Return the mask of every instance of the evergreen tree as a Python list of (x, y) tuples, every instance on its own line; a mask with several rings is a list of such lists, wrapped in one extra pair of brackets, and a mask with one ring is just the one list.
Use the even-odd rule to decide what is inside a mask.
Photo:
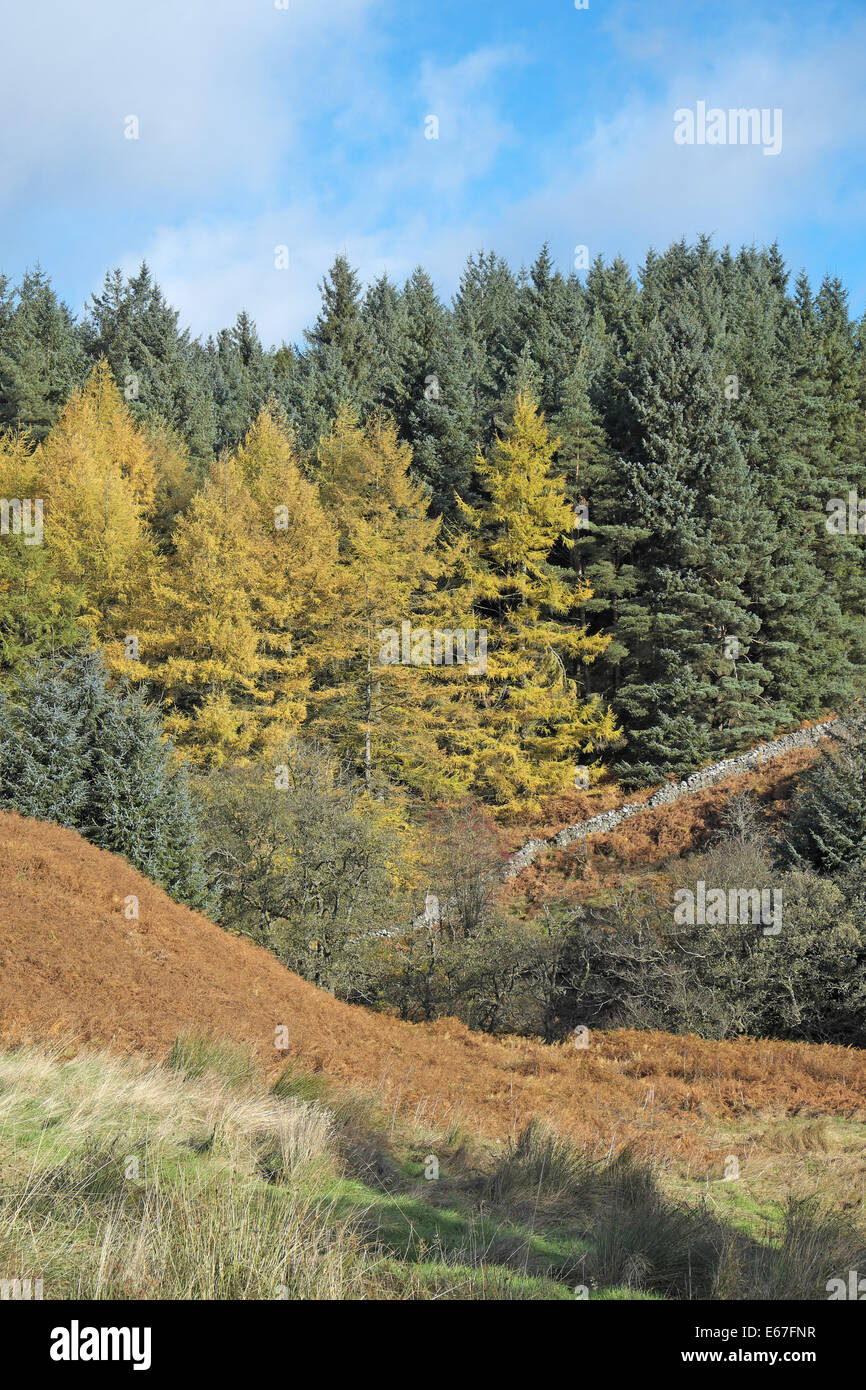
[(157, 712), (146, 705), (139, 693), (110, 685), (104, 665), (96, 653), (80, 651), (70, 657), (41, 662), (17, 686), (14, 698), (0, 692), (0, 808), (74, 828), (95, 844), (122, 856), (179, 900), (206, 911), (210, 904), (199, 848), (195, 817), (183, 774), (172, 771), (170, 746), (165, 742)]
[(38, 268), (25, 274), (14, 301), (7, 299), (3, 309), (3, 293), (0, 289), (0, 426), (28, 432), (37, 442), (45, 438), (72, 389), (81, 383), (84, 377), (85, 361), (77, 340), (73, 320), (66, 306), (58, 300), (48, 277)]
[(206, 356), (178, 324), (178, 312), (168, 304), (159, 285), (153, 279), (146, 263), (142, 263), (137, 274), (125, 280), (119, 268), (106, 275), (102, 292), (93, 295), (80, 329), (80, 339), (92, 364), (105, 357), (133, 418), (140, 423), (153, 423), (161, 419), (181, 432), (194, 460), (209, 463), (216, 440), (216, 422)]
[(515, 376), (516, 364), (524, 354), (535, 364), (533, 387), (541, 408), (549, 418), (555, 416), (561, 406), (561, 388), (577, 360), (586, 314), (580, 302), (580, 287), (576, 280), (569, 283), (555, 268), (546, 243), (531, 268), (527, 282), (518, 292), (511, 346), (507, 350), (507, 358), (517, 389), (512, 389), (512, 398), (528, 383)]
[(322, 306), (312, 330), (305, 330), (307, 348), (298, 404), (305, 432), (301, 441), (304, 447), (314, 446), (316, 439), (327, 430), (341, 408), (348, 407), (363, 418), (375, 399), (376, 385), (372, 375), (376, 349), (368, 319), (364, 316), (359, 277), (343, 254), (337, 256), (321, 285)]
[(647, 539), (651, 532), (623, 502), (630, 492), (624, 464), (613, 455), (598, 413), (592, 402), (588, 381), (591, 365), (579, 360), (578, 365), (566, 380), (561, 391), (561, 407), (555, 423), (560, 440), (556, 463), (563, 480), (565, 494), (575, 510), (574, 544), (562, 552), (562, 563), (571, 562), (581, 585), (591, 591), (581, 600), (578, 612), (581, 625), (588, 623), (592, 631), (608, 633), (610, 639), (606, 648), (586, 671), (586, 691), (599, 693), (605, 700), (613, 700), (619, 687), (621, 666), (629, 651), (628, 634), (621, 631), (621, 621), (640, 584), (640, 573), (633, 559), (638, 543)]
[(827, 524), (830, 499), (847, 499), (850, 493), (866, 499), (866, 438), (860, 406), (860, 388), (855, 329), (848, 316), (847, 293), (837, 279), (824, 279), (814, 301), (813, 331), (810, 335), (816, 362), (824, 426), (827, 432), (827, 469), (824, 477), (815, 480), (824, 512), (823, 524), (818, 530), (817, 560), (845, 618), (846, 650), (855, 672), (854, 686), (861, 689), (866, 658), (866, 571), (863, 564), (863, 532), (866, 528), (866, 519), (854, 531), (849, 526), (842, 530)]
[(595, 395), (609, 442), (616, 453), (626, 453), (634, 440), (634, 424), (629, 391), (629, 379), (640, 327), (637, 289), (626, 262), (617, 256), (608, 267), (598, 256), (587, 274), (585, 289), (585, 303), (590, 322), (603, 324), (605, 333), (605, 358), (596, 386)]
[(51, 658), (30, 668), (18, 686), (18, 700), (0, 690), (0, 807), (30, 817), (79, 828), (86, 814), (89, 775), (92, 769), (94, 727), (92, 721), (94, 674), (79, 663), (73, 683), (64, 678), (63, 663)]
[(8, 277), (0, 271), (0, 342), (4, 341), (12, 315), (14, 307), (14, 289)]
[(641, 456), (626, 463), (630, 505), (651, 531), (639, 552), (640, 585), (621, 618), (621, 631), (630, 653), (614, 707), (628, 730), (629, 749), (623, 775), (635, 782), (690, 770), (715, 753), (741, 747), (770, 733), (774, 725), (760, 698), (770, 677), (751, 649), (760, 624), (749, 600), (747, 577), (764, 576), (770, 563), (772, 525), (760, 502), (724, 408), (718, 369), (695, 313), (675, 306), (664, 321), (652, 321), (636, 371), (631, 401), (642, 439)]
[(823, 748), (816, 764), (803, 776), (780, 850), (783, 863), (799, 867), (810, 866), (825, 874), (836, 875), (862, 868), (866, 859), (866, 718), (860, 711), (844, 721), (838, 747), (828, 750)]
[(454, 321), (465, 344), (469, 388), (472, 397), (475, 427), (483, 448), (488, 447), (495, 435), (494, 415), (502, 400), (509, 371), (509, 345), (514, 342), (518, 292), (515, 278), (504, 260), (493, 253), (482, 252), (468, 258), (453, 305)]
[(371, 364), (371, 377), (376, 406), (386, 413), (401, 421), (405, 398), (405, 369), (408, 350), (408, 317), (405, 297), (384, 273), (368, 289), (364, 299), (362, 315), (363, 323), (370, 346)]
[(254, 321), (245, 311), (241, 311), (233, 327), (219, 333), (216, 342), (208, 345), (212, 373), (214, 406), (217, 421), (215, 443), (217, 453), (236, 448), (259, 413), (265, 406), (275, 387), (274, 367), (261, 343)]
[(339, 254), (321, 284), (322, 306), (313, 328), (305, 332), (306, 340), (313, 354), (327, 347), (334, 347), (345, 365), (355, 370), (359, 383), (369, 362), (369, 338), (362, 319), (360, 282), (357, 273), (350, 265), (345, 255)]
[(403, 398), (414, 403), (424, 395), (431, 369), (431, 363), (440, 346), (447, 317), (430, 278), (419, 265), (405, 284), (402, 297), (406, 318), (406, 331), (403, 367)]
[(445, 321), (438, 341), (425, 364), (423, 381), (416, 384), (417, 395), (407, 400), (404, 436), (413, 440), (413, 469), (429, 488), (431, 514), (443, 517), (450, 527), (461, 524), (456, 495), (471, 503), (478, 501), (475, 461), (480, 441), (474, 405), (469, 353), (451, 318)]
[(771, 677), (764, 694), (778, 727), (849, 701), (853, 691), (848, 626), (835, 588), (821, 568), (820, 553), (827, 543), (822, 479), (828, 471), (830, 441), (815, 374), (816, 352), (799, 310), (783, 296), (784, 272), (777, 256), (738, 256), (726, 291), (729, 302), (725, 344), (727, 412), (762, 502), (773, 521), (775, 536), (771, 567), (752, 588), (754, 608), (762, 623), (754, 645)]

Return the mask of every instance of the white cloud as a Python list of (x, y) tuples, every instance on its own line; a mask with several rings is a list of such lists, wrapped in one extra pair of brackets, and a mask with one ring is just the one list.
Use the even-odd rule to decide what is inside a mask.
[[(591, 256), (621, 254), (638, 263), (650, 244), (661, 250), (673, 240), (708, 232), (719, 242), (771, 241), (786, 227), (795, 239), (799, 222), (820, 219), (833, 226), (864, 221), (864, 201), (858, 189), (839, 180), (838, 162), (846, 148), (858, 148), (860, 138), (857, 114), (862, 92), (861, 47), (849, 36), (796, 63), (778, 54), (726, 52), (715, 59), (710, 72), (685, 64), (668, 79), (664, 93), (652, 102), (632, 98), (614, 117), (584, 132), (581, 111), (575, 111), (571, 135), (549, 153), (543, 178), (509, 209), (506, 236), (497, 245), (531, 245), (549, 237), (559, 258), (570, 258), (573, 245), (588, 244)], [(741, 107), (782, 108), (782, 153), (769, 159), (758, 146), (679, 146), (673, 140), (675, 110), (694, 106), (697, 100), (726, 109)], [(668, 73), (678, 59), (668, 50)]]
[[(447, 64), (427, 59), (394, 76), (381, 19), (393, 0), (289, 0), (289, 10), (243, 0), (153, 0), (145, 9), (99, 0), (79, 9), (55, 2), (18, 11), (7, 20), (6, 82), (0, 100), (0, 208), (5, 197), (11, 226), (26, 194), (66, 215), (77, 206), (93, 218), (122, 209), (128, 269), (144, 257), (195, 333), (209, 333), (232, 321), (242, 306), (254, 315), (266, 342), (297, 339), (318, 308), (318, 282), (338, 251), (345, 250), (367, 281), (386, 268), (399, 281), (420, 261), (450, 295), (469, 251), (493, 247), (519, 266), (547, 239), (559, 263), (568, 269), (575, 245), (640, 262), (648, 247), (707, 230), (719, 241), (770, 240), (786, 227), (794, 244), (804, 219), (862, 227), (866, 211), (862, 192), (838, 179), (838, 155), (859, 141), (863, 24), (794, 59), (753, 36), (706, 53), (672, 33), (649, 32), (641, 76), (653, 74), (654, 97), (632, 95), (603, 119), (585, 109), (578, 86), (570, 118), (545, 137), (524, 131), (511, 77), (533, 57), (515, 45), (486, 44)], [(702, 99), (719, 106), (782, 107), (783, 151), (773, 160), (751, 147), (681, 147), (673, 142), (674, 110)], [(123, 140), (123, 118), (132, 113), (141, 119), (141, 140)], [(290, 269), (274, 270), (274, 246), (289, 246)], [(424, 117), (439, 116), (439, 141), (424, 140)], [(543, 64), (534, 83), (543, 101)]]
[[(289, 0), (289, 9), (241, 0), (149, 0), (147, 5), (130, 5), (121, 0), (90, 0), (85, 7), (51, 1), (12, 9), (4, 18), (4, 76), (0, 100), (0, 161), (4, 171), (0, 199), (12, 205), (36, 184), (43, 200), (61, 193), (65, 202), (85, 205), (108, 194), (144, 205), (151, 196), (212, 196), (217, 182), (223, 192), (265, 191), (293, 149), (299, 147), (305, 111), (329, 98), (320, 81), (325, 62), (335, 83), (332, 100), (351, 89), (368, 30), (368, 16), (380, 0)], [(140, 121), (140, 139), (124, 138), (124, 120), (132, 114)]]

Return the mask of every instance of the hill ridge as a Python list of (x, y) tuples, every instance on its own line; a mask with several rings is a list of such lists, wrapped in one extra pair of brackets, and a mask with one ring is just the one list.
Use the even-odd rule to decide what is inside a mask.
[[(534, 1115), (591, 1144), (629, 1137), (682, 1154), (707, 1154), (700, 1137), (703, 1115), (769, 1108), (850, 1116), (866, 1114), (866, 1054), (835, 1046), (763, 1041), (711, 1042), (697, 1038), (625, 1030), (593, 1035), (589, 1049), (474, 1033), (454, 1019), (416, 1025), (339, 1001), (286, 970), (270, 953), (174, 901), (122, 859), (89, 844), (72, 830), (2, 812), (0, 819), (0, 1040), (7, 1044), (68, 1039), (165, 1057), (178, 1033), (189, 1028), (250, 1044), (272, 1076), (292, 1060), (303, 1069), (322, 1072), (337, 1083), (376, 1090), (388, 1106), (435, 1123), (470, 1116), (474, 1127), (494, 1138), (517, 1132)], [(288, 1054), (275, 1052), (275, 1028), (288, 1027)], [(139, 916), (126, 916), (136, 902)]]

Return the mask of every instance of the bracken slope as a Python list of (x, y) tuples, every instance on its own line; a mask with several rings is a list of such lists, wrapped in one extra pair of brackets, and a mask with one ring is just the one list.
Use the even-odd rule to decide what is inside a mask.
[[(271, 1074), (287, 1064), (274, 1047), (275, 1029), (288, 1029), (290, 1055), (302, 1067), (379, 1093), (382, 1101), (410, 1118), (439, 1128), (457, 1120), (493, 1138), (513, 1134), (535, 1115), (592, 1146), (632, 1139), (659, 1154), (715, 1161), (706, 1123), (762, 1112), (863, 1117), (866, 1112), (866, 1053), (835, 1047), (758, 1041), (716, 1042), (629, 1030), (593, 1035), (587, 1049), (475, 1034), (453, 1020), (417, 1026), (341, 1003), (284, 969), (271, 955), (175, 902), (120, 858), (99, 850), (68, 829), (0, 813), (0, 1038), (7, 1046), (21, 1041), (91, 1043), (164, 1057), (179, 1032), (189, 1029), (250, 1044)], [(130, 894), (138, 898), (138, 920), (126, 917)]]

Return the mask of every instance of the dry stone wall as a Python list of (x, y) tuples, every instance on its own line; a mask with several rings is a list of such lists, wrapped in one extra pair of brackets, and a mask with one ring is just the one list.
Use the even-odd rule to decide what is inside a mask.
[(508, 858), (504, 870), (504, 877), (511, 880), (526, 868), (541, 854), (553, 848), (562, 848), (593, 835), (607, 832), (619, 826), (627, 819), (646, 810), (678, 801), (720, 781), (751, 771), (765, 763), (797, 749), (816, 745), (819, 741), (838, 732), (839, 724), (835, 719), (796, 731), (760, 745), (745, 754), (704, 767), (680, 782), (666, 783), (645, 801), (630, 803), (565, 828), (549, 839), (531, 839)]

